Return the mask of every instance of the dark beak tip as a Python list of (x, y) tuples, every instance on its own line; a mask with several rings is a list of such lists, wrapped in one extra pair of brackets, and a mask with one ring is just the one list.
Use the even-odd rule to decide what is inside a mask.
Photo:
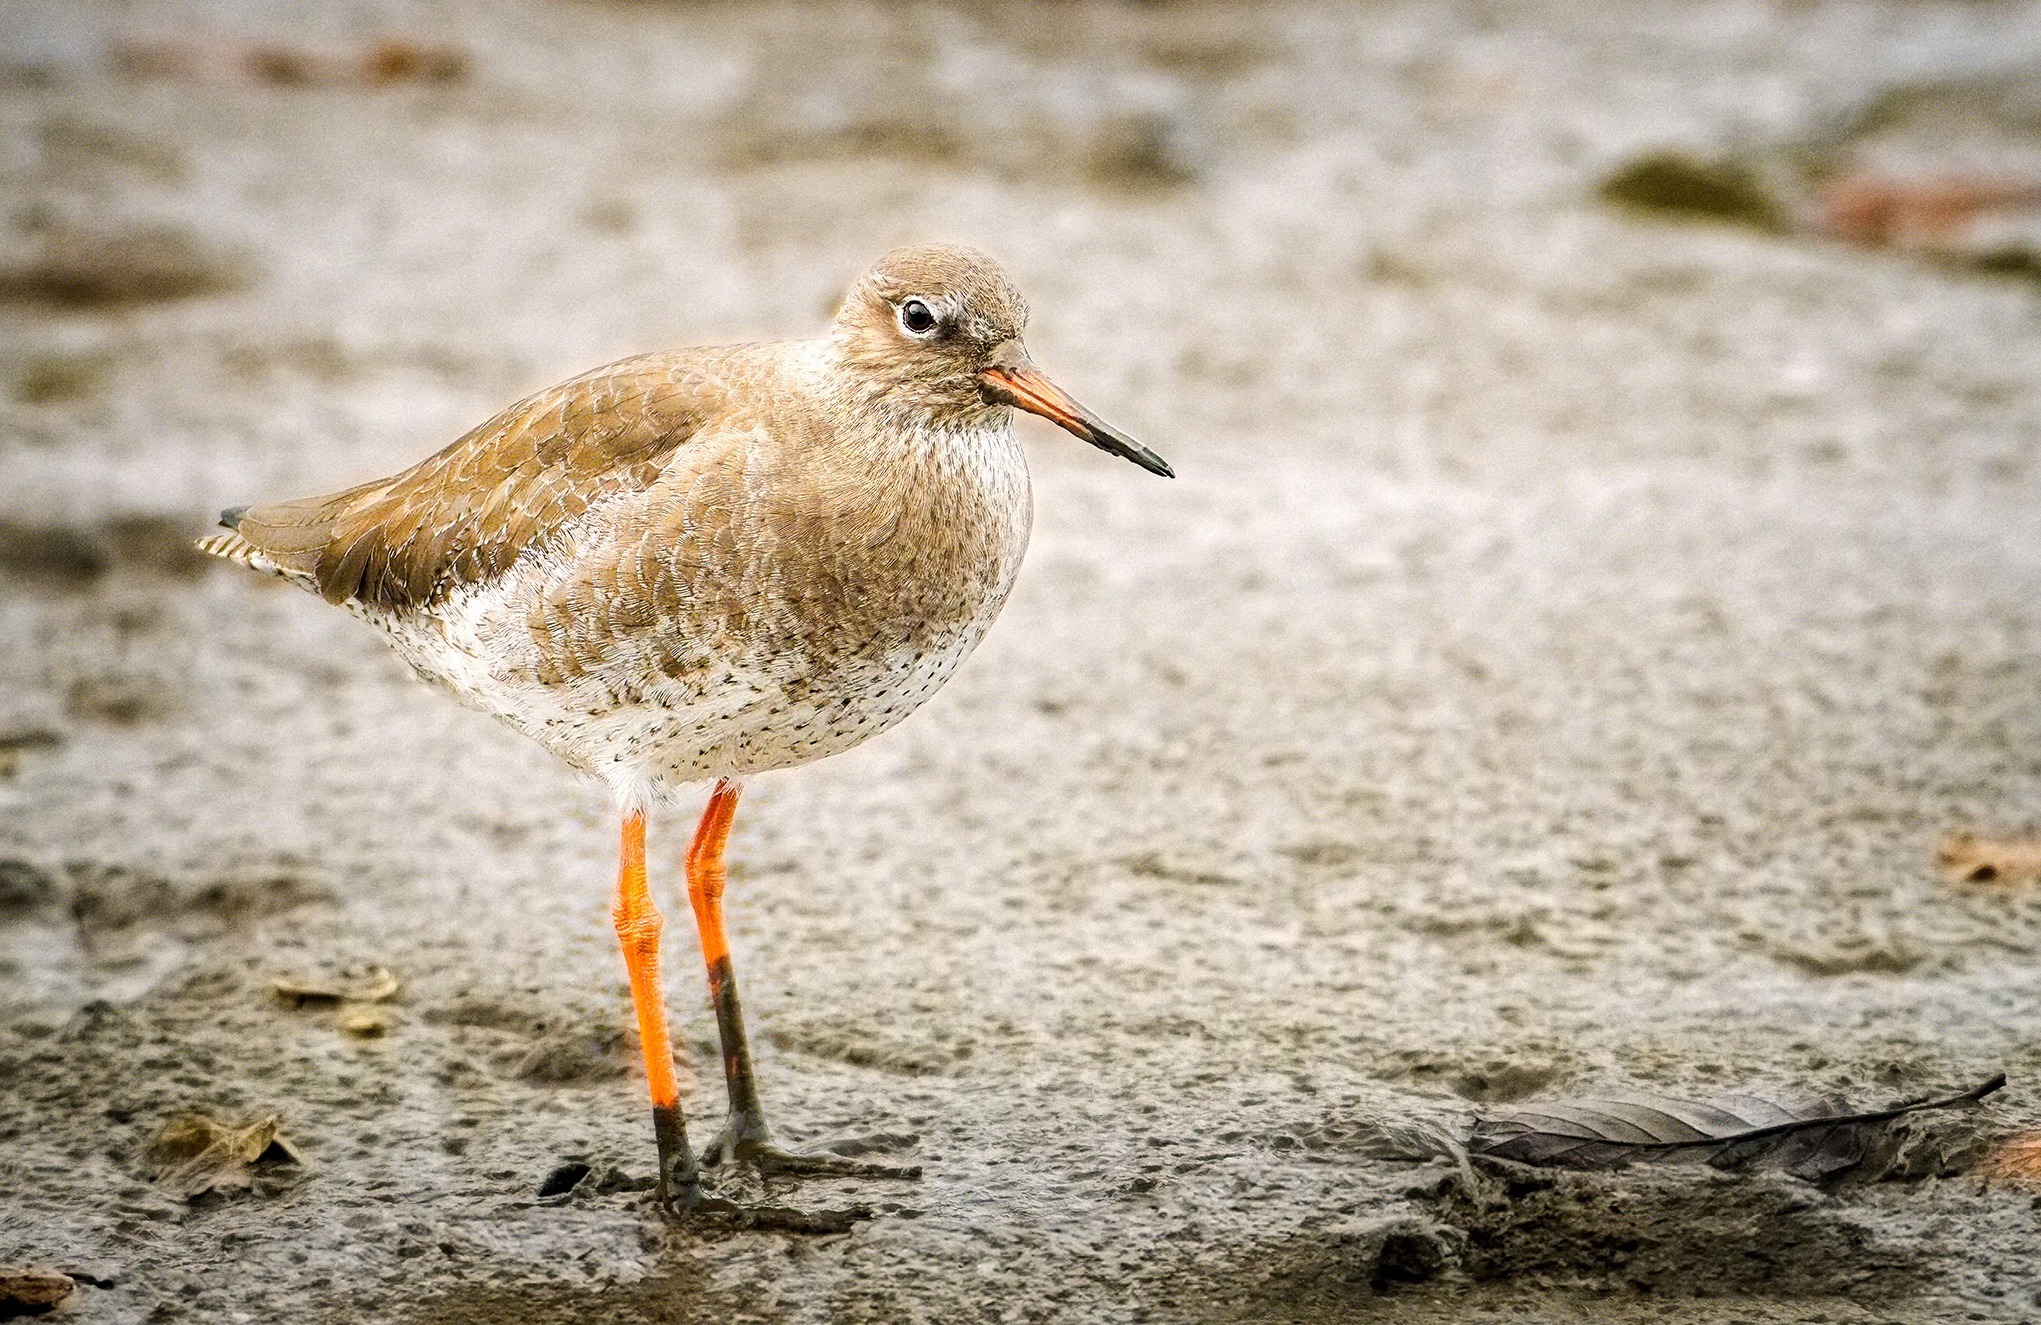
[(995, 362), (977, 373), (981, 394), (988, 403), (1004, 405), (1041, 416), (1090, 444), (1133, 463), (1147, 471), (1166, 478), (1177, 477), (1172, 467), (1156, 454), (1095, 417), (1030, 366)]
[(1108, 434), (1085, 438), (1098, 448), (1128, 461), (1147, 472), (1165, 478), (1174, 479), (1177, 475), (1173, 467), (1155, 452), (1123, 436)]

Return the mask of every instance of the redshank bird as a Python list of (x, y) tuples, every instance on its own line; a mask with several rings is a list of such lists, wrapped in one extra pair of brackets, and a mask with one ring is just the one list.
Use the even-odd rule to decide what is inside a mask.
[[(853, 284), (828, 332), (817, 339), (695, 348), (622, 360), (520, 401), (411, 469), (330, 495), (226, 511), (203, 550), (306, 587), (375, 625), (419, 675), (526, 734), (611, 789), (621, 820), (621, 861), (614, 911), (651, 1095), (660, 1201), (679, 1213), (766, 1218), (704, 1189), (701, 1168), (723, 1163), (772, 1174), (911, 1175), (911, 1171), (776, 1147), (760, 1106), (723, 919), (724, 853), (744, 778), (838, 754), (894, 725), (927, 699), (980, 641), (1008, 596), (1028, 541), (1033, 497), (1010, 411), (1024, 409), (1159, 476), (1173, 476), (1164, 460), (1078, 404), (1032, 365), (1021, 338), (1029, 314), (1021, 294), (991, 258), (962, 247), (923, 244), (889, 253)], [(647, 810), (680, 788), (714, 783), (684, 864), (719, 1034), (728, 1098), (727, 1123), (698, 1160), (687, 1143), (659, 974), (660, 913), (648, 893), (644, 848)]]

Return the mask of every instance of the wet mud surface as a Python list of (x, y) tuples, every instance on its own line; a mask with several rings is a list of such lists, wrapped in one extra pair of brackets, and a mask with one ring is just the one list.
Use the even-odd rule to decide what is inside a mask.
[[(2028, 169), (2041, 131), (1968, 90), (2014, 86), (2041, 61), (2041, 7), (1999, 4), (1328, 7), (1055, 5), (999, 20), (964, 8), (561, 3), (270, 8), (157, 3), (10, 10), (0, 79), (0, 1260), (79, 1276), (67, 1318), (96, 1321), (1858, 1321), (2032, 1320), (2041, 1310), (2036, 1193), (1949, 1164), (1849, 1186), (1687, 1167), (1509, 1176), (1378, 1157), (1368, 1129), (1562, 1093), (1810, 1088), (1894, 1100), (2010, 1074), (1977, 1127), (2041, 1124), (2041, 893), (1945, 881), (1938, 841), (2041, 829), (2041, 289), (2017, 271), (1610, 205), (1602, 182), (1656, 153), (1733, 157), (1876, 121), (1870, 168)], [(698, 1236), (648, 1207), (651, 1145), (609, 904), (614, 831), (604, 799), (525, 741), (421, 688), (362, 626), (304, 594), (190, 560), (180, 543), (221, 506), (330, 489), (411, 462), (522, 392), (643, 348), (819, 327), (842, 284), (890, 244), (935, 235), (992, 249), (1032, 297), (1034, 356), (1183, 475), (1166, 484), (1030, 424), (1037, 538), (1006, 616), (956, 680), (902, 728), (843, 758), (755, 783), (732, 840), (731, 926), (767, 1104), (782, 1136), (922, 1165), (918, 1182), (812, 1183), (783, 1197), (879, 1211), (848, 1237)], [(713, 1031), (679, 886), (691, 804), (654, 819), (651, 854), (696, 1139), (721, 1121)], [(163, 1181), (151, 1144), (183, 1114), (244, 1128), (272, 1115), (297, 1156), (192, 1199)], [(347, 980), (377, 966), (397, 976), (394, 998), (280, 999), (275, 981)]]

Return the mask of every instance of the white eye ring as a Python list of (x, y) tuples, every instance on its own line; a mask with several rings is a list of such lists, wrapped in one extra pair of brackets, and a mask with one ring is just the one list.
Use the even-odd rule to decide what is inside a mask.
[(941, 329), (942, 320), (926, 301), (919, 298), (909, 298), (900, 304), (897, 311), (899, 324), (904, 332), (919, 339), (928, 339)]

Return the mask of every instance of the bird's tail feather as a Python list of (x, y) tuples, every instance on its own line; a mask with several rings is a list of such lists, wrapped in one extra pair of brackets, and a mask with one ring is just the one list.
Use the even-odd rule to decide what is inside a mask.
[(260, 548), (236, 531), (246, 507), (234, 507), (221, 512), (220, 524), (226, 532), (211, 533), (195, 541), (200, 552), (265, 573), (292, 577), (292, 572), (271, 558)]

